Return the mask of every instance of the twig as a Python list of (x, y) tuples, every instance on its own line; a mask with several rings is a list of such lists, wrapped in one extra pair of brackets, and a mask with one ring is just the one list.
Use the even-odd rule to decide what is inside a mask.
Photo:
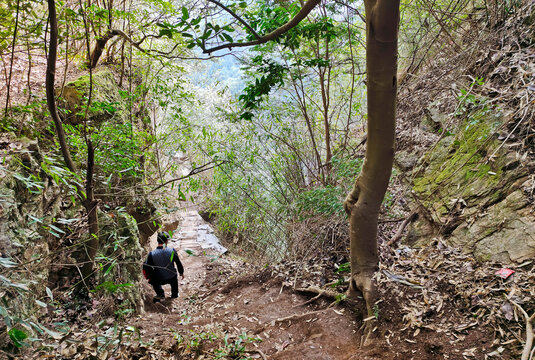
[(230, 9), (218, 1), (216, 0), (206, 0), (213, 3), (220, 7), (226, 11), (232, 16), (245, 26), (257, 39), (261, 37), (252, 27), (239, 16), (234, 12)]
[(320, 3), (320, 0), (307, 0), (299, 12), (289, 21), (285, 24), (271, 32), (252, 41), (245, 42), (229, 43), (213, 47), (207, 49), (203, 47), (203, 53), (207, 53), (209, 54), (216, 51), (224, 49), (229, 49), (239, 47), (245, 47), (257, 45), (262, 44), (275, 39), (293, 28), (299, 24), (312, 10), (316, 5)]
[[(157, 186), (148, 192), (148, 194), (150, 194), (171, 183), (183, 180), (197, 174), (211, 169), (226, 163), (226, 161), (222, 161), (218, 163), (214, 162), (216, 161), (212, 161), (203, 165), (193, 169), (187, 174), (181, 177), (176, 178), (169, 180), (164, 183)], [(214, 165), (210, 166), (208, 166), (212, 164)]]
[(387, 242), (387, 246), (390, 246), (396, 242), (400, 239), (405, 228), (412, 220), (416, 215), (418, 211), (414, 210), (407, 216), (407, 217), (400, 226), (397, 231), (395, 235)]
[(532, 349), (534, 338), (534, 334), (532, 324), (533, 320), (535, 320), (535, 312), (530, 317), (520, 305), (513, 301), (510, 302), (517, 307), (522, 313), (525, 319), (526, 333), (526, 340), (524, 348), (522, 355), (521, 360), (528, 360), (532, 357), (533, 353)]
[(254, 349), (256, 350), (252, 350), (249, 352), (255, 352), (259, 354), (262, 358), (263, 360), (267, 360), (267, 356), (260, 350)]

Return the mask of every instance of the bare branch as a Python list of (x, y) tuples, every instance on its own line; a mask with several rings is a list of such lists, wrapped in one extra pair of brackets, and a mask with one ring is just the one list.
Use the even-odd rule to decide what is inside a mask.
[[(148, 194), (150, 194), (160, 189), (165, 186), (174, 182), (180, 181), (197, 174), (211, 169), (221, 165), (227, 161), (222, 161), (219, 163), (210, 162), (198, 167), (193, 169), (187, 174), (181, 177), (175, 178), (167, 181), (159, 185), (153, 189), (148, 192)], [(210, 166), (208, 166), (212, 164), (214, 165)]]
[(206, 0), (208, 1), (215, 4), (223, 9), (245, 26), (257, 39), (261, 38), (261, 36), (246, 22), (238, 15), (235, 13), (230, 9), (218, 1), (216, 0)]
[(412, 220), (417, 214), (417, 210), (413, 210), (405, 219), (398, 229), (394, 236), (387, 242), (387, 246), (390, 246), (397, 242), (401, 237), (405, 228)]
[(361, 14), (359, 10), (353, 7), (347, 3), (345, 3), (339, 0), (333, 0), (338, 4), (344, 6), (356, 13), (364, 23), (366, 22), (365, 17)]

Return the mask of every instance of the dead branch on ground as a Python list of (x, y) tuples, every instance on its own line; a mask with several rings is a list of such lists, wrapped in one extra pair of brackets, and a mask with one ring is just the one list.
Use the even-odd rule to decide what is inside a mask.
[(535, 311), (530, 317), (527, 313), (520, 305), (513, 301), (510, 302), (519, 309), (523, 315), (525, 320), (526, 334), (526, 340), (522, 354), (521, 360), (529, 360), (531, 355), (533, 354), (532, 349), (535, 334), (534, 333), (532, 323), (535, 319)]
[(390, 246), (398, 241), (401, 237), (403, 232), (406, 227), (412, 220), (416, 215), (418, 211), (414, 210), (406, 217), (406, 218), (400, 226), (397, 231), (395, 235), (387, 242), (387, 246)]

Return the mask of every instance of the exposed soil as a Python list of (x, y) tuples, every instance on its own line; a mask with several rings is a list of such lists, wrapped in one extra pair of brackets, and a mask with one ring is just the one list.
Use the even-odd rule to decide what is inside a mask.
[[(271, 265), (260, 268), (243, 262), (230, 255), (219, 256), (212, 250), (203, 250), (193, 242), (195, 228), (202, 220), (182, 222), (181, 233), (190, 236), (179, 244), (181, 258), (186, 270), (186, 279), (182, 281), (179, 299), (172, 301), (168, 299), (161, 304), (152, 304), (152, 290), (147, 284), (144, 288), (146, 312), (129, 322), (139, 329), (146, 346), (130, 349), (132, 358), (141, 358), (149, 353), (157, 354), (158, 358), (186, 359), (191, 358), (214, 358), (319, 359), (484, 359), (497, 348), (495, 330), (483, 322), (466, 323), (471, 311), (463, 307), (454, 285), (447, 282), (440, 283), (432, 289), (418, 288), (379, 278), (382, 291), (382, 299), (377, 308), (378, 321), (370, 345), (360, 346), (364, 313), (364, 302), (342, 302), (329, 307), (333, 302), (331, 298), (321, 297), (309, 304), (305, 304), (314, 294), (296, 290), (314, 282), (318, 278), (326, 276), (328, 281), (336, 278), (336, 274), (321, 274), (319, 264), (303, 265), (302, 275), (296, 275), (296, 263)], [(420, 310), (418, 327), (411, 323), (409, 307), (417, 305), (420, 298), (432, 299), (431, 295), (425, 296), (427, 289), (443, 300), (440, 306)], [(503, 350), (492, 355), (492, 359), (508, 359), (515, 357)], [(232, 345), (240, 343), (245, 345), (245, 350), (232, 352)], [(197, 256), (187, 255), (185, 248), (192, 250)]]

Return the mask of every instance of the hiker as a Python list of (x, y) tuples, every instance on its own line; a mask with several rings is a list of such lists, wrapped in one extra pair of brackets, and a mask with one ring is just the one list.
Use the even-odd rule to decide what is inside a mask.
[(167, 247), (167, 243), (169, 239), (168, 233), (164, 232), (159, 232), (157, 238), (158, 245), (156, 249), (150, 252), (143, 266), (143, 273), (156, 292), (156, 297), (152, 300), (156, 302), (166, 297), (161, 285), (170, 284), (171, 286), (171, 298), (178, 298), (178, 284), (177, 269), (183, 280), (184, 278), (184, 269), (177, 252), (174, 248)]

